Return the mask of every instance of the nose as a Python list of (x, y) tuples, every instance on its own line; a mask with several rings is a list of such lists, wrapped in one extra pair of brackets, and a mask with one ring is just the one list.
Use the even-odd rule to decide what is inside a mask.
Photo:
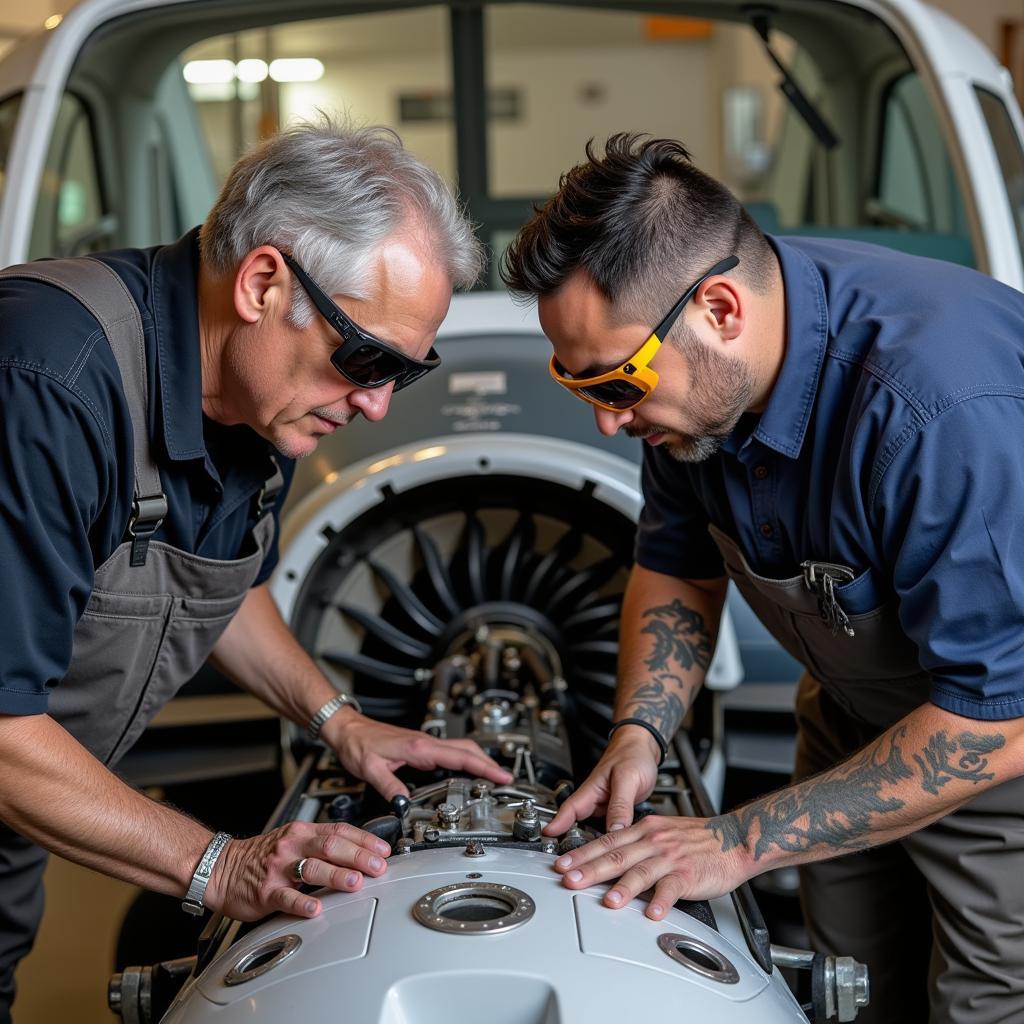
[(627, 425), (633, 420), (634, 413), (630, 410), (618, 412), (594, 406), (595, 421), (598, 429), (605, 436), (613, 436), (618, 430)]
[(359, 410), (367, 421), (375, 422), (384, 418), (388, 411), (394, 387), (393, 382), (382, 387), (370, 389), (366, 388), (358, 388), (350, 394), (348, 400), (350, 405)]

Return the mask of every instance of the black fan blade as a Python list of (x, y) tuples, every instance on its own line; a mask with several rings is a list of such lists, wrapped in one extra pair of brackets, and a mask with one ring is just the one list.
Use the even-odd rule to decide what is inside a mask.
[(589, 640), (581, 643), (572, 645), (570, 649), (574, 657), (585, 655), (597, 655), (617, 658), (619, 646), (616, 640)]
[(468, 577), (472, 601), (478, 605), (485, 602), (487, 551), (484, 539), (484, 529), (475, 512), (467, 513), (466, 527), (464, 535)]
[(580, 683), (586, 683), (601, 688), (614, 691), (616, 686), (616, 679), (615, 674), (611, 673), (588, 670), (574, 670), (572, 674), (573, 681)]
[(350, 605), (339, 604), (334, 606), (344, 615), (359, 624), (365, 630), (395, 650), (420, 662), (428, 660), (432, 647), (415, 639), (380, 617)]
[(403, 581), (387, 567), (373, 560), (368, 560), (368, 564), (373, 571), (385, 584), (398, 604), (413, 622), (433, 637), (440, 636), (445, 624), (426, 607), (407, 583)]
[(537, 599), (549, 576), (569, 563), (579, 552), (582, 545), (582, 534), (575, 528), (571, 528), (560, 538), (544, 556), (531, 575), (523, 596), (524, 603), (536, 605), (547, 601)]
[(587, 636), (593, 635), (594, 631), (601, 631), (611, 625), (616, 626), (621, 613), (621, 598), (575, 612), (564, 620), (561, 627), (564, 634), (570, 634), (574, 629), (586, 627)]
[(502, 600), (514, 599), (517, 579), (527, 561), (526, 556), (532, 551), (536, 534), (536, 528), (532, 515), (522, 511), (507, 540), (501, 569), (500, 596)]
[(585, 598), (595, 594), (612, 578), (622, 565), (617, 557), (609, 557), (576, 574), (556, 589), (547, 601), (547, 611), (556, 618), (561, 607), (566, 606), (580, 605)]
[(461, 610), (461, 606), (455, 595), (454, 585), (441, 555), (433, 539), (420, 525), (416, 524), (412, 531), (429, 578), (439, 599), (450, 615), (457, 615)]
[(401, 687), (412, 687), (420, 685), (414, 678), (412, 669), (387, 663), (355, 653), (325, 650), (316, 655), (325, 661), (361, 674), (378, 681)]

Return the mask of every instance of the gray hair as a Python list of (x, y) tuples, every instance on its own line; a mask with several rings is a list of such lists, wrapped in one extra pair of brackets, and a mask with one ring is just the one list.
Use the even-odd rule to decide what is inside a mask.
[[(438, 262), (443, 263), (455, 287), (469, 287), (478, 279), (483, 263), (483, 249), (461, 207), (440, 175), (406, 150), (396, 132), (381, 126), (356, 127), (323, 115), (317, 123), (299, 123), (263, 141), (235, 164), (200, 233), (202, 259), (216, 272), (231, 272), (249, 251), (267, 244), (286, 250), (328, 294), (366, 298), (375, 248), (398, 230), (411, 224), (425, 229)], [(313, 316), (313, 306), (298, 287), (288, 317), (301, 327)]]

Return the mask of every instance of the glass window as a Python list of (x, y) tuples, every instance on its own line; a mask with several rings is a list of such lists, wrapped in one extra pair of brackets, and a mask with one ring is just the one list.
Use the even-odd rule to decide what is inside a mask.
[(1015, 223), (1019, 247), (1024, 258), (1024, 148), (1004, 103), (998, 96), (984, 89), (976, 87), (975, 91), (993, 141)]
[(6, 173), (6, 165), (21, 104), (21, 93), (7, 98), (0, 103), (0, 196), (2, 196)]
[(448, 51), (448, 11), (440, 6), (420, 9), (292, 22), (208, 39), (189, 48), (180, 57), (183, 73), (196, 108), (218, 180), (222, 180), (238, 156), (260, 138), (295, 120), (316, 118), (318, 110), (346, 113), (354, 122), (385, 125), (396, 129), (408, 149), (454, 184), (455, 164), (452, 89)]
[(106, 215), (91, 124), (86, 108), (74, 94), (66, 93), (62, 100), (48, 154), (41, 184), (29, 253), (30, 259), (46, 256), (74, 256), (110, 247), (114, 224)]
[[(936, 114), (905, 54), (880, 20), (852, 16), (834, 3), (803, 11), (799, 18), (774, 13), (767, 29), (772, 55), (751, 23), (567, 7), (516, 4), (485, 9), (486, 82), (489, 104), (485, 195), (473, 182), (461, 186), (496, 253), (529, 213), (529, 202), (541, 201), (556, 189), (561, 174), (584, 159), (585, 143), (593, 138), (598, 148), (611, 133), (627, 130), (681, 140), (698, 166), (729, 186), (766, 232), (853, 238), (970, 264), (974, 261), (961, 197)], [(779, 88), (787, 74), (837, 140), (832, 147)], [(516, 97), (510, 113), (496, 117), (492, 98), (501, 91)]]

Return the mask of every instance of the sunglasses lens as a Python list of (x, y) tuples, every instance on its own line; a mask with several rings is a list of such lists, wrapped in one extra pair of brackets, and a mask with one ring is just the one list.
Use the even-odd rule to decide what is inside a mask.
[(404, 363), (394, 355), (372, 344), (364, 344), (349, 353), (336, 365), (341, 372), (359, 386), (371, 388), (380, 386), (394, 379), (401, 374), (404, 368)]
[(585, 396), (612, 408), (619, 410), (629, 409), (637, 404), (646, 396), (647, 392), (640, 387), (628, 381), (620, 379), (614, 379), (596, 385), (580, 388), (579, 391)]

